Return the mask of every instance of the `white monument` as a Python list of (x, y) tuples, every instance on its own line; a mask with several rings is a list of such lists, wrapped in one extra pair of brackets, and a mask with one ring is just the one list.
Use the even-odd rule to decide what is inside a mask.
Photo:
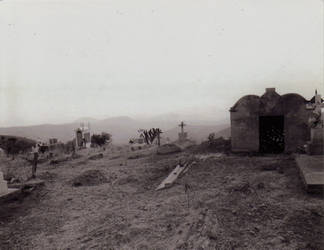
[(88, 127), (85, 127), (83, 123), (81, 123), (79, 129), (78, 127), (75, 131), (75, 139), (76, 147), (77, 149), (82, 148), (90, 148), (91, 142), (90, 124), (88, 122)]
[(3, 174), (0, 170), (0, 195), (7, 194), (9, 191), (7, 185), (7, 181), (4, 180)]
[(322, 112), (322, 108), (324, 108), (324, 103), (322, 103), (321, 95), (316, 92), (315, 90), (315, 94), (314, 103), (309, 104), (308, 103), (307, 108), (313, 110), (311, 116), (309, 120), (309, 122), (311, 133), (311, 138), (310, 142), (307, 143), (307, 150), (308, 154), (324, 154), (324, 125)]

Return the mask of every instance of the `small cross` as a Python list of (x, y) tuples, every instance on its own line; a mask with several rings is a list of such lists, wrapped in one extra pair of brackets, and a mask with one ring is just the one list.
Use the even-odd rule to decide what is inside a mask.
[(179, 125), (181, 128), (181, 133), (184, 133), (184, 126), (186, 126), (186, 124), (182, 121)]

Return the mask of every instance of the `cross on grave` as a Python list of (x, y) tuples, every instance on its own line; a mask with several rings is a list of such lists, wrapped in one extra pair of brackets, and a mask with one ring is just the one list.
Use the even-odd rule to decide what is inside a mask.
[(182, 121), (179, 125), (180, 128), (181, 126), (181, 133), (178, 133), (178, 141), (181, 142), (185, 142), (187, 139), (187, 134), (188, 133), (184, 132), (184, 126), (186, 126), (186, 124)]
[(181, 126), (181, 132), (183, 135), (184, 131), (184, 126), (186, 126), (186, 124), (182, 121), (179, 125), (180, 128)]

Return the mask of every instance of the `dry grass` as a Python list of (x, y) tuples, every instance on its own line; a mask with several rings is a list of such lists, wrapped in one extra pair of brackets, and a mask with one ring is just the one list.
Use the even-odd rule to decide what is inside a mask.
[[(151, 154), (151, 149), (133, 152), (121, 148), (103, 151), (103, 158), (93, 161), (87, 159), (98, 151), (80, 151), (81, 158), (68, 161), (54, 167), (45, 162), (39, 169), (39, 175), (46, 180), (46, 186), (21, 199), (0, 206), (0, 249), (14, 249), (23, 247), (27, 249), (247, 249), (322, 249), (324, 236), (324, 204), (323, 197), (304, 194), (294, 161), (290, 158), (284, 156), (276, 157), (253, 157), (225, 156), (218, 158), (208, 158), (200, 162), (170, 188), (158, 192), (154, 190), (182, 158), (187, 157), (184, 153), (163, 156)], [(99, 185), (74, 187), (70, 181), (87, 171), (97, 169), (108, 181)], [(266, 170), (262, 167), (268, 163), (275, 164), (281, 167)], [(141, 157), (129, 157), (137, 154)], [(185, 193), (185, 186), (189, 187)]]

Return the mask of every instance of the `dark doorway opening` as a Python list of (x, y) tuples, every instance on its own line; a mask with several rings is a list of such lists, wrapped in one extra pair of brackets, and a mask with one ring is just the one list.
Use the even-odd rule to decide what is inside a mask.
[(263, 153), (281, 153), (283, 152), (285, 147), (284, 140), (284, 117), (282, 116), (260, 116), (259, 119), (259, 132), (260, 152)]

